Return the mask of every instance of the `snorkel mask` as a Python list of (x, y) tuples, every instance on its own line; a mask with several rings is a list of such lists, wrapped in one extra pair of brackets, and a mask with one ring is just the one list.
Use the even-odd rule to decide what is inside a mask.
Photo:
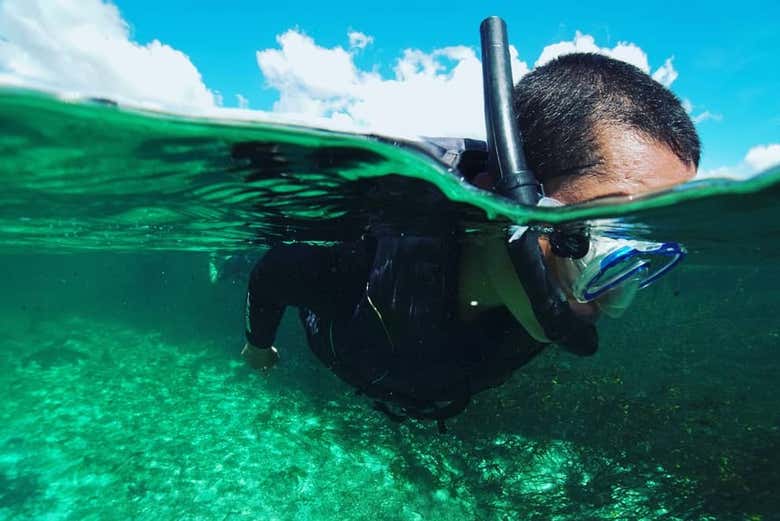
[[(665, 275), (683, 260), (687, 252), (681, 244), (674, 242), (661, 243), (631, 239), (624, 233), (616, 236), (592, 232), (581, 225), (568, 232), (559, 228), (553, 230), (547, 237), (553, 246), (552, 250), (556, 255), (558, 278), (563, 289), (579, 303), (597, 302), (600, 310), (609, 317), (619, 318), (631, 304), (638, 291), (651, 285)], [(555, 207), (565, 206), (561, 202), (545, 196), (539, 201), (538, 206)], [(528, 227), (515, 227), (509, 241), (516, 240), (527, 231)]]
[(574, 298), (580, 303), (598, 302), (600, 310), (610, 317), (619, 317), (629, 307), (638, 291), (651, 285), (682, 261), (686, 254), (684, 247), (676, 242), (659, 243), (601, 236), (591, 237), (591, 245), (587, 254), (579, 259), (565, 259), (563, 263), (562, 283), (567, 286)]

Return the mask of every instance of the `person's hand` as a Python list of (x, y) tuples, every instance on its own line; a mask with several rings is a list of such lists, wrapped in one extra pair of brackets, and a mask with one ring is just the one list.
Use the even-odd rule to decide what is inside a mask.
[(242, 358), (253, 368), (259, 371), (266, 371), (275, 365), (279, 358), (278, 352), (276, 348), (272, 346), (270, 348), (262, 349), (248, 343), (247, 342), (241, 352)]

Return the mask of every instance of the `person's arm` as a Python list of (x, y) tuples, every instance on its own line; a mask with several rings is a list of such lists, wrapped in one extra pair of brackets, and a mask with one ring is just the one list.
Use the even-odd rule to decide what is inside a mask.
[(242, 351), (242, 355), (249, 364), (258, 369), (270, 367), (278, 360), (278, 354), (273, 345), (278, 327), (286, 306), (301, 306), (313, 309), (325, 309), (335, 296), (334, 292), (338, 291), (337, 277), (339, 260), (334, 247), (320, 247), (300, 244), (278, 246), (271, 249), (258, 261), (251, 272), (246, 300), (245, 322), (247, 343)]

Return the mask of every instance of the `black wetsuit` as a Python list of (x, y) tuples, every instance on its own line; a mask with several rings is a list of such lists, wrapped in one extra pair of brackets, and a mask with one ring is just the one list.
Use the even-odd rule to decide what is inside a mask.
[(413, 417), (441, 419), (460, 413), (474, 393), (499, 385), (508, 379), (514, 370), (525, 364), (541, 351), (544, 345), (532, 339), (505, 307), (490, 309), (477, 315), (473, 321), (465, 322), (458, 317), (459, 243), (453, 227), (436, 234), (410, 235), (377, 230), (358, 241), (329, 247), (300, 244), (273, 247), (256, 265), (251, 274), (247, 299), (247, 339), (254, 346), (265, 349), (272, 344), (285, 306), (298, 306), (311, 349), (322, 362), (341, 378), (376, 400), (400, 404), (405, 414)]

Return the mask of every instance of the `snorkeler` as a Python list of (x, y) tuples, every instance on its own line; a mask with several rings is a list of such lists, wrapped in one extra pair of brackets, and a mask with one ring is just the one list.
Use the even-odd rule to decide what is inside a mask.
[[(285, 306), (298, 306), (311, 350), (338, 376), (375, 400), (376, 407), (395, 419), (409, 417), (442, 420), (463, 411), (473, 394), (501, 384), (552, 343), (581, 356), (597, 351), (596, 320), (600, 314), (620, 315), (638, 291), (658, 279), (684, 257), (686, 251), (677, 243), (646, 243), (623, 237), (602, 237), (584, 227), (556, 227), (549, 233), (521, 226), (512, 228), (508, 237), (461, 234), (457, 223), (447, 223), (435, 231), (375, 226), (361, 240), (329, 247), (298, 244), (273, 247), (255, 266), (250, 277), (246, 306), (246, 344), (241, 355), (256, 369), (270, 368), (280, 356), (272, 343)], [(612, 196), (635, 196), (670, 188), (694, 177), (701, 147), (693, 124), (676, 96), (633, 65), (595, 54), (567, 54), (531, 71), (512, 89), (504, 24), (496, 18), (483, 21), (483, 55), (488, 143), (466, 140), (432, 141), (424, 146), (469, 182), (525, 205), (570, 205)]]

